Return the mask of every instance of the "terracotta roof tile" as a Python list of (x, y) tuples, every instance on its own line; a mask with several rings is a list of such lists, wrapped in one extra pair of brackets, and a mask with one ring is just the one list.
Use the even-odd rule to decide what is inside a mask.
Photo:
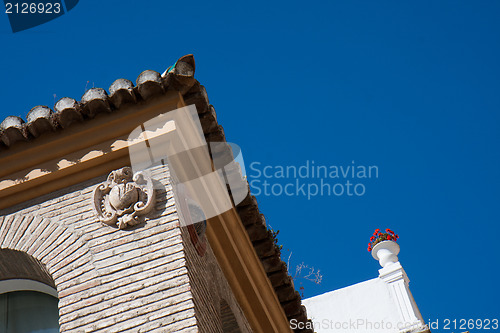
[(28, 141), (28, 135), (24, 120), (22, 118), (15, 116), (7, 116), (0, 124), (0, 136), (1, 140), (6, 146), (10, 146), (14, 144), (18, 141)]
[(52, 117), (53, 111), (49, 107), (45, 106), (36, 106), (30, 110), (27, 116), (27, 122), (26, 126), (29, 132), (33, 137), (37, 137), (45, 132), (52, 131), (56, 130), (56, 124)]

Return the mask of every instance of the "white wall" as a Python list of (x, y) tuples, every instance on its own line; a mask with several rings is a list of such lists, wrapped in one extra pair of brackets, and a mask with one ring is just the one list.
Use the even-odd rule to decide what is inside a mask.
[(375, 333), (390, 333), (410, 331), (421, 331), (426, 329), (421, 321), (415, 326), (415, 320), (409, 322), (404, 319), (402, 310), (405, 306), (398, 295), (394, 291), (393, 286), (380, 278), (376, 278), (304, 300), (303, 303), (307, 309), (308, 317), (312, 320), (315, 332), (319, 333), (328, 332), (334, 332), (338, 333), (351, 332), (362, 333), (366, 332)]

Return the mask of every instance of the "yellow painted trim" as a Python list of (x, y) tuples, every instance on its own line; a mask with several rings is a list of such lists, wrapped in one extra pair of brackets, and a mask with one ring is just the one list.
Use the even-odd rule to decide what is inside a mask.
[(279, 301), (249, 238), (236, 210), (234, 208), (224, 213), (207, 221), (207, 230), (206, 234), (213, 251), (231, 287), (234, 294), (254, 332), (275, 333), (283, 333), (292, 332), (291, 328)]
[[(51, 192), (56, 189), (71, 186), (100, 175), (106, 174), (113, 170), (114, 166), (123, 163), (121, 166), (130, 165), (126, 140), (132, 130), (146, 121), (162, 113), (175, 109), (184, 105), (181, 95), (173, 92), (154, 102), (143, 105), (137, 105), (107, 114), (100, 114), (93, 119), (82, 122), (60, 132), (43, 135), (32, 142), (22, 142), (7, 150), (0, 152), (0, 210)], [(101, 163), (103, 167), (99, 170)]]

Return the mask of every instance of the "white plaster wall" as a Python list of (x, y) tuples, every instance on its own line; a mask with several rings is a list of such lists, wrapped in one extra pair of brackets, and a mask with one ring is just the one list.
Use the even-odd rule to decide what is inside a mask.
[(319, 333), (326, 332), (352, 332), (361, 333), (365, 332), (376, 333), (384, 333), (401, 332), (406, 324), (402, 320), (396, 298), (392, 294), (389, 285), (378, 277), (361, 283), (303, 300), (303, 303), (306, 307), (309, 318), (313, 321), (315, 332)]

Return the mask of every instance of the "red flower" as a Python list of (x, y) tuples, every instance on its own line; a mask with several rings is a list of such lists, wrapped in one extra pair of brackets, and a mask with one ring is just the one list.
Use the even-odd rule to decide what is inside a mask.
[(370, 253), (373, 249), (374, 242), (385, 241), (385, 240), (392, 241), (396, 242), (397, 241), (399, 237), (395, 232), (390, 229), (389, 228), (385, 229), (385, 232), (381, 232), (381, 230), (377, 228), (374, 232), (373, 236), (370, 237), (370, 241), (368, 244), (368, 250)]

